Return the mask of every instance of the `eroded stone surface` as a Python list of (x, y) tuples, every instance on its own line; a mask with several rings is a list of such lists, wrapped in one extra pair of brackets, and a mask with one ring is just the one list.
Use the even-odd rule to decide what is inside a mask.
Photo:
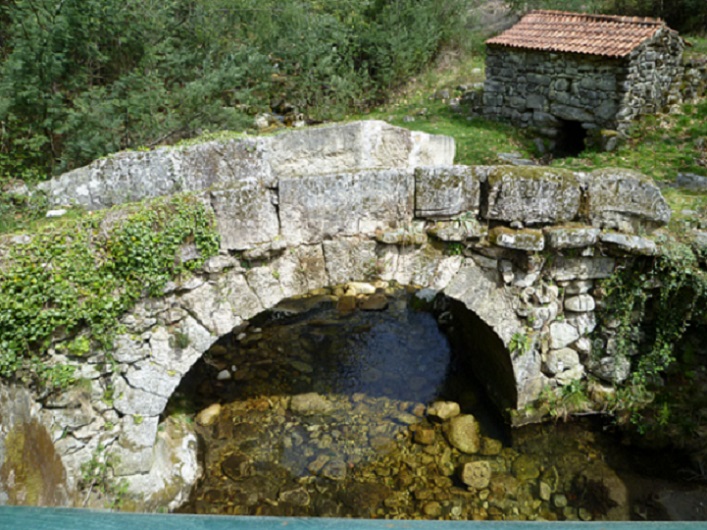
[(590, 174), (587, 193), (589, 217), (592, 225), (603, 228), (613, 228), (625, 231), (633, 232), (643, 223), (659, 225), (666, 225), (670, 219), (671, 212), (669, 206), (652, 180), (637, 172), (626, 169), (609, 168), (597, 170)]
[(573, 220), (578, 213), (580, 202), (580, 185), (574, 173), (565, 170), (542, 167), (531, 167), (500, 166), (489, 172), (487, 206), (484, 213), (488, 219), (511, 222), (517, 221), (526, 224), (551, 223), (561, 223)]
[(457, 166), (441, 167), (418, 167), (415, 172), (415, 213), (417, 217), (450, 218), (467, 212), (474, 214), (478, 213), (480, 197), (480, 182), (469, 166)]

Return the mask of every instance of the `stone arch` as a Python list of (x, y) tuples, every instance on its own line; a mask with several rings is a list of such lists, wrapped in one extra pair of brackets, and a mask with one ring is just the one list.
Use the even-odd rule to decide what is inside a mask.
[(480, 345), (491, 346), (486, 355), (476, 356), (472, 364), (485, 371), (484, 382), (498, 405), (503, 408), (514, 408), (519, 404), (518, 397), (524, 395), (529, 361), (536, 361), (535, 371), (539, 373), (539, 361), (531, 355), (521, 362), (512, 358), (506, 347), (511, 336), (522, 328), (497, 271), (482, 268), (470, 258), (445, 255), (427, 245), (417, 246), (384, 245), (366, 237), (333, 238), (316, 245), (301, 245), (285, 249), (273, 257), (249, 264), (227, 256), (217, 256), (207, 263), (204, 275), (177, 286), (160, 300), (144, 300), (124, 320), (130, 331), (118, 338), (115, 359), (121, 363), (111, 380), (115, 398), (113, 406), (121, 416), (121, 430), (110, 447), (118, 462), (116, 470), (142, 491), (158, 479), (154, 475), (155, 450), (153, 442), (157, 433), (160, 415), (172, 394), (190, 368), (219, 338), (258, 314), (275, 306), (284, 299), (305, 294), (315, 289), (343, 283), (370, 279), (371, 275), (405, 285), (416, 285), (442, 293), (453, 301), (454, 309), (462, 317), (465, 335), (476, 333)]
[[(213, 211), (221, 238), (220, 254), (209, 259), (196, 276), (168, 285), (160, 299), (143, 299), (124, 317), (112, 352), (96, 352), (78, 361), (56, 355), (57, 362), (75, 362), (78, 377), (90, 383), (46, 408), (55, 444), (68, 471), (70, 487), (75, 487), (82, 467), (102, 446), (116, 456), (114, 470), (147, 498), (161, 488), (169, 503), (179, 503), (179, 489), (170, 482), (174, 469), (155, 472), (157, 462), (171, 462), (168, 454), (159, 452), (170, 444), (157, 435), (160, 414), (185, 373), (220, 336), (284, 299), (326, 286), (375, 277), (443, 292), (477, 333), (490, 353), (475, 360), (488, 376), (487, 385), (502, 408), (521, 408), (535, 400), (544, 384), (575, 380), (585, 373), (577, 354), (591, 352), (588, 335), (595, 326), (592, 280), (611, 275), (617, 253), (651, 254), (656, 243), (630, 233), (641, 227), (665, 225), (671, 213), (655, 184), (628, 170), (599, 170), (589, 175), (548, 168), (453, 166), (454, 147), (452, 139), (405, 131), (380, 122), (364, 122), (275, 136), (119, 155), (67, 174), (44, 185), (52, 204), (77, 203), (93, 209), (121, 203), (126, 186), (134, 193), (126, 199), (137, 200), (187, 189)], [(544, 354), (571, 355), (574, 369), (560, 372), (543, 365), (539, 348)], [(537, 342), (524, 352), (508, 352), (513, 337), (527, 335), (531, 326)], [(573, 299), (560, 299), (560, 282), (575, 289)], [(557, 319), (565, 306), (572, 312), (571, 319)], [(182, 462), (181, 468), (193, 473), (193, 462)], [(564, 249), (571, 249), (582, 257), (564, 256)], [(606, 227), (628, 232), (601, 234)]]

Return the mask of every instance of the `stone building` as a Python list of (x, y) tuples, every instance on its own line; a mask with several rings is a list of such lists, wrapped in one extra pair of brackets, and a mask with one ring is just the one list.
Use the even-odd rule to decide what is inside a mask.
[(527, 13), (515, 26), (487, 41), (486, 79), (483, 97), (483, 112), (487, 117), (534, 129), (544, 136), (555, 139), (557, 151), (575, 154), (583, 149), (588, 138), (610, 143), (615, 131), (623, 132), (637, 116), (659, 111), (666, 105), (672, 84), (682, 73), (682, 55), (684, 41), (660, 19), (583, 14), (543, 10)]

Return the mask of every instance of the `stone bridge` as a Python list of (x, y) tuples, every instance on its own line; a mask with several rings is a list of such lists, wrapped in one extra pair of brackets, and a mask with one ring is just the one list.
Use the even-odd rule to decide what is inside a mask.
[[(270, 137), (242, 138), (146, 152), (121, 153), (66, 174), (42, 186), (54, 205), (79, 204), (90, 210), (177, 192), (194, 192), (215, 212), (222, 248), (195, 276), (168, 287), (160, 299), (143, 299), (122, 319), (125, 332), (117, 337), (110, 366), (97, 351), (79, 364), (77, 376), (90, 383), (39, 404), (25, 391), (5, 388), (0, 393), (0, 402), (22, 403), (22, 413), (45, 426), (66, 472), (65, 500), (76, 490), (82, 464), (103, 451), (116, 457), (115, 473), (127, 479), (132, 491), (144, 495), (145, 507), (178, 506), (198, 473), (194, 435), (165, 420), (159, 430), (161, 414), (182, 377), (220, 336), (246, 327), (251, 318), (285, 300), (319, 288), (357, 281), (390, 282), (421, 287), (424, 295), (447, 296), (470, 348), (471, 364), (485, 376), (489, 390), (502, 409), (521, 409), (536, 400), (543, 388), (569, 384), (589, 372), (611, 384), (628, 377), (628, 361), (611, 355), (611, 349), (588, 339), (596, 327), (594, 281), (611, 275), (618, 262), (630, 256), (654, 254), (657, 244), (646, 235), (669, 220), (670, 210), (653, 182), (634, 172), (608, 169), (586, 174), (541, 167), (453, 166), (454, 142), (449, 138), (412, 132), (373, 121), (297, 131)], [(53, 351), (54, 362), (77, 363)]]

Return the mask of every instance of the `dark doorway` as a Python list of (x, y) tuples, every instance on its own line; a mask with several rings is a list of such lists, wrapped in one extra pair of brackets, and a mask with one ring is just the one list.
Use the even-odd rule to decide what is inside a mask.
[(587, 131), (579, 121), (565, 120), (560, 120), (561, 123), (558, 132), (556, 148), (554, 153), (556, 157), (569, 157), (579, 155), (585, 148), (585, 140), (587, 136)]

